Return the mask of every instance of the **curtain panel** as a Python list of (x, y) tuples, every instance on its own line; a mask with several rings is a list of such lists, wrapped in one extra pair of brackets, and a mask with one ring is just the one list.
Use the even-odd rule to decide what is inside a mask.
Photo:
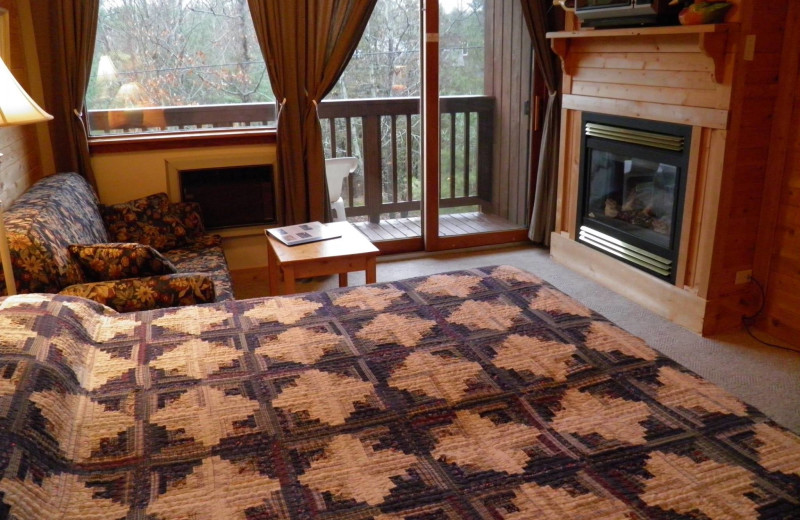
[(549, 245), (550, 235), (554, 228), (556, 207), (560, 116), (560, 81), (561, 71), (557, 57), (552, 51), (546, 36), (548, 29), (548, 9), (552, 7), (551, 0), (520, 0), (526, 23), (534, 45), (535, 61), (544, 79), (548, 92), (548, 99), (543, 126), (539, 164), (537, 170), (535, 194), (528, 236), (533, 242)]
[(316, 220), (325, 221), (330, 220), (330, 207), (327, 190), (321, 128), (317, 112), (317, 106), (338, 80), (357, 47), (377, 0), (248, 0), (258, 39), (266, 64), (273, 91), (280, 104), (277, 131), (277, 151), (282, 189), (283, 223), (290, 224)]
[(91, 167), (88, 142), (88, 132), (85, 119), (85, 95), (91, 71), (99, 10), (99, 0), (33, 0), (34, 23), (40, 64), (47, 72), (44, 77), (53, 78), (44, 85), (49, 110), (54, 116), (53, 124), (49, 125), (53, 144), (53, 152), (57, 171), (74, 171), (80, 173), (96, 188), (96, 181)]

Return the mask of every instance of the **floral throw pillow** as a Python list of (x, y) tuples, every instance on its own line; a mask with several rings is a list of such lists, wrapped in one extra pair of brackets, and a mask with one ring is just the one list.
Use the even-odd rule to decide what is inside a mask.
[(160, 251), (165, 251), (191, 244), (195, 238), (204, 232), (198, 204), (192, 203), (171, 203), (166, 193), (160, 193), (116, 205), (101, 206), (100, 209), (109, 237), (117, 242), (136, 242), (149, 245)]
[(178, 273), (176, 267), (167, 259), (151, 246), (137, 243), (103, 243), (86, 245), (70, 245), (68, 249), (72, 256), (80, 266), (87, 280), (92, 282), (116, 280), (140, 277)]
[(131, 278), (122, 280), (85, 283), (68, 286), (59, 292), (59, 294), (86, 298), (103, 304), (119, 312), (130, 312), (160, 308), (215, 302), (215, 289), (213, 281), (204, 273), (179, 273), (167, 276), (154, 276), (143, 278)]

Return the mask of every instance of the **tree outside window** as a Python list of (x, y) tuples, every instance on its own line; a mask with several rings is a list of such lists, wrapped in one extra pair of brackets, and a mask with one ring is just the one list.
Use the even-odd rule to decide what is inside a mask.
[[(274, 115), (274, 99), (246, 0), (101, 0), (93, 67), (86, 100), (90, 115), (90, 126), (94, 134), (103, 132), (188, 130), (240, 126), (266, 126)], [(247, 107), (246, 111), (219, 110), (221, 105)]]

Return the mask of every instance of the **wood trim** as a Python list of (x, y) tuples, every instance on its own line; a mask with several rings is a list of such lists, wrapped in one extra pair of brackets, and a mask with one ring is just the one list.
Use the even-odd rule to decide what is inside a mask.
[[(526, 210), (529, 216), (532, 212), (537, 182), (538, 170), (541, 154), (541, 144), (543, 132), (543, 117), (545, 113), (549, 95), (540, 68), (536, 63), (536, 57), (532, 55), (531, 66), (533, 79), (530, 86), (529, 137), (528, 170), (529, 175), (528, 192), (528, 204)], [(555, 219), (558, 220), (558, 212)]]
[[(551, 236), (551, 256), (557, 262), (602, 285), (659, 315), (698, 334), (702, 332), (707, 303), (705, 299), (618, 261), (611, 257), (554, 232)], [(658, 294), (659, 298), (653, 298), (653, 294)]]
[(566, 158), (568, 157), (566, 148), (571, 141), (569, 137), (569, 118), (572, 112), (562, 108), (560, 116), (560, 135), (559, 139), (560, 143), (559, 150), (556, 204), (555, 219), (555, 230), (558, 232), (565, 230), (565, 223), (566, 217), (565, 213), (567, 209), (565, 204), (566, 196), (569, 192), (568, 171), (566, 162)]
[(551, 39), (551, 48), (558, 58), (559, 58), (562, 72), (566, 75), (569, 75), (567, 71), (568, 71), (567, 63), (568, 47), (569, 47), (567, 39)]
[(700, 152), (704, 162), (701, 166), (703, 173), (702, 177), (703, 188), (699, 213), (695, 221), (699, 223), (698, 245), (697, 256), (695, 262), (695, 276), (694, 285), (697, 289), (700, 296), (708, 298), (709, 294), (716, 240), (717, 227), (724, 169), (723, 165), (727, 132), (723, 131), (708, 131), (709, 137), (703, 142), (709, 146)]
[[(27, 72), (29, 94), (43, 107), (45, 98), (42, 80), (42, 76), (33, 27), (33, 21), (30, 2), (18, 2), (20, 23), (23, 28), (22, 33), (23, 47)], [(48, 125), (35, 125), (38, 142), (38, 150), (42, 171), (48, 174), (56, 171), (51, 136)]]
[(10, 35), (9, 10), (0, 7), (0, 58), (9, 68), (11, 67), (10, 62), (11, 57), (10, 50)]
[(571, 112), (570, 125), (568, 129), (571, 136), (567, 166), (568, 180), (567, 184), (568, 188), (568, 205), (566, 209), (566, 215), (567, 221), (565, 227), (568, 231), (571, 239), (575, 240), (577, 236), (577, 230), (579, 187), (581, 173), (580, 169), (582, 137), (582, 114), (579, 112)]
[(637, 27), (610, 29), (588, 29), (565, 31), (558, 31), (548, 32), (546, 36), (551, 39), (576, 38), (617, 37), (689, 34), (724, 33), (739, 25), (732, 23), (724, 23), (722, 24), (680, 25), (667, 26)]
[(438, 224), (439, 210), (438, 206), (439, 196), (440, 117), (439, 102), (439, 8), (437, 0), (428, 0), (423, 11), (422, 49), (423, 77), (422, 115), (424, 132), (422, 157), (423, 167), (423, 204), (422, 213), (425, 250), (433, 251), (438, 249), (439, 233)]
[(277, 134), (275, 129), (239, 130), (205, 132), (134, 135), (107, 137), (95, 137), (89, 139), (89, 147), (92, 155), (131, 152), (138, 152), (169, 149), (179, 149), (218, 146), (230, 146), (260, 144), (275, 144)]
[(414, 237), (414, 238), (395, 240), (389, 240), (373, 243), (380, 251), (382, 255), (408, 253), (422, 251), (424, 248), (423, 238), (419, 237)]
[(694, 228), (692, 217), (694, 213), (695, 195), (697, 187), (699, 172), (699, 165), (700, 145), (702, 129), (699, 127), (692, 127), (690, 150), (689, 156), (691, 160), (687, 170), (683, 212), (681, 224), (681, 234), (676, 265), (676, 271), (675, 286), (684, 288), (686, 280), (687, 264), (689, 257), (690, 230)]
[(693, 126), (702, 126), (717, 129), (726, 129), (728, 125), (729, 110), (712, 109), (696, 107), (669, 105), (657, 103), (613, 99), (565, 94), (562, 98), (562, 107), (568, 109), (647, 119), (657, 120)]
[(447, 250), (468, 248), (492, 245), (506, 244), (517, 242), (528, 242), (528, 229), (520, 229), (487, 233), (468, 234), (457, 236), (439, 237), (437, 250)]
[(705, 33), (699, 35), (699, 47), (704, 55), (712, 59), (714, 66), (714, 75), (716, 83), (722, 83), (724, 76), (725, 54), (727, 43), (727, 32), (711, 32)]
[(580, 156), (579, 151), (581, 143), (581, 113), (562, 108), (561, 116), (559, 159), (559, 172), (557, 182), (557, 192), (555, 226), (555, 231), (565, 233), (574, 240), (576, 236), (578, 185), (580, 162)]
[(683, 105), (725, 110), (729, 107), (730, 89), (698, 89), (681, 87), (667, 88), (651, 85), (633, 85), (622, 82), (616, 83), (603, 83), (596, 81), (587, 81), (576, 77), (572, 84), (572, 89), (569, 94), (585, 96), (618, 99), (624, 99), (630, 101), (656, 102), (671, 105)]
[(791, 28), (800, 28), (800, 3), (790, 1), (786, 27), (791, 29), (785, 31), (780, 71), (792, 71), (779, 83), (779, 90), (773, 111), (775, 119), (771, 131), (771, 144), (766, 167), (764, 189), (762, 200), (776, 202), (763, 205), (759, 218), (759, 232), (756, 242), (753, 272), (753, 277), (763, 283), (766, 291), (769, 287), (769, 276), (775, 244), (775, 230), (780, 209), (781, 192), (784, 188), (785, 166), (787, 159), (791, 124), (793, 113), (791, 108), (798, 96), (797, 91), (800, 76), (797, 71), (800, 64), (800, 31)]

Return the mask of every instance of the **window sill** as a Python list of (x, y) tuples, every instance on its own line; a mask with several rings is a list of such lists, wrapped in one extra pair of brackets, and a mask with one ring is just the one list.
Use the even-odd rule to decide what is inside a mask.
[(94, 155), (101, 154), (160, 150), (167, 149), (224, 146), (249, 145), (256, 144), (272, 144), (276, 142), (276, 128), (261, 128), (252, 130), (233, 129), (229, 130), (194, 132), (176, 132), (155, 134), (134, 134), (99, 136), (89, 138), (89, 145), (90, 153)]

